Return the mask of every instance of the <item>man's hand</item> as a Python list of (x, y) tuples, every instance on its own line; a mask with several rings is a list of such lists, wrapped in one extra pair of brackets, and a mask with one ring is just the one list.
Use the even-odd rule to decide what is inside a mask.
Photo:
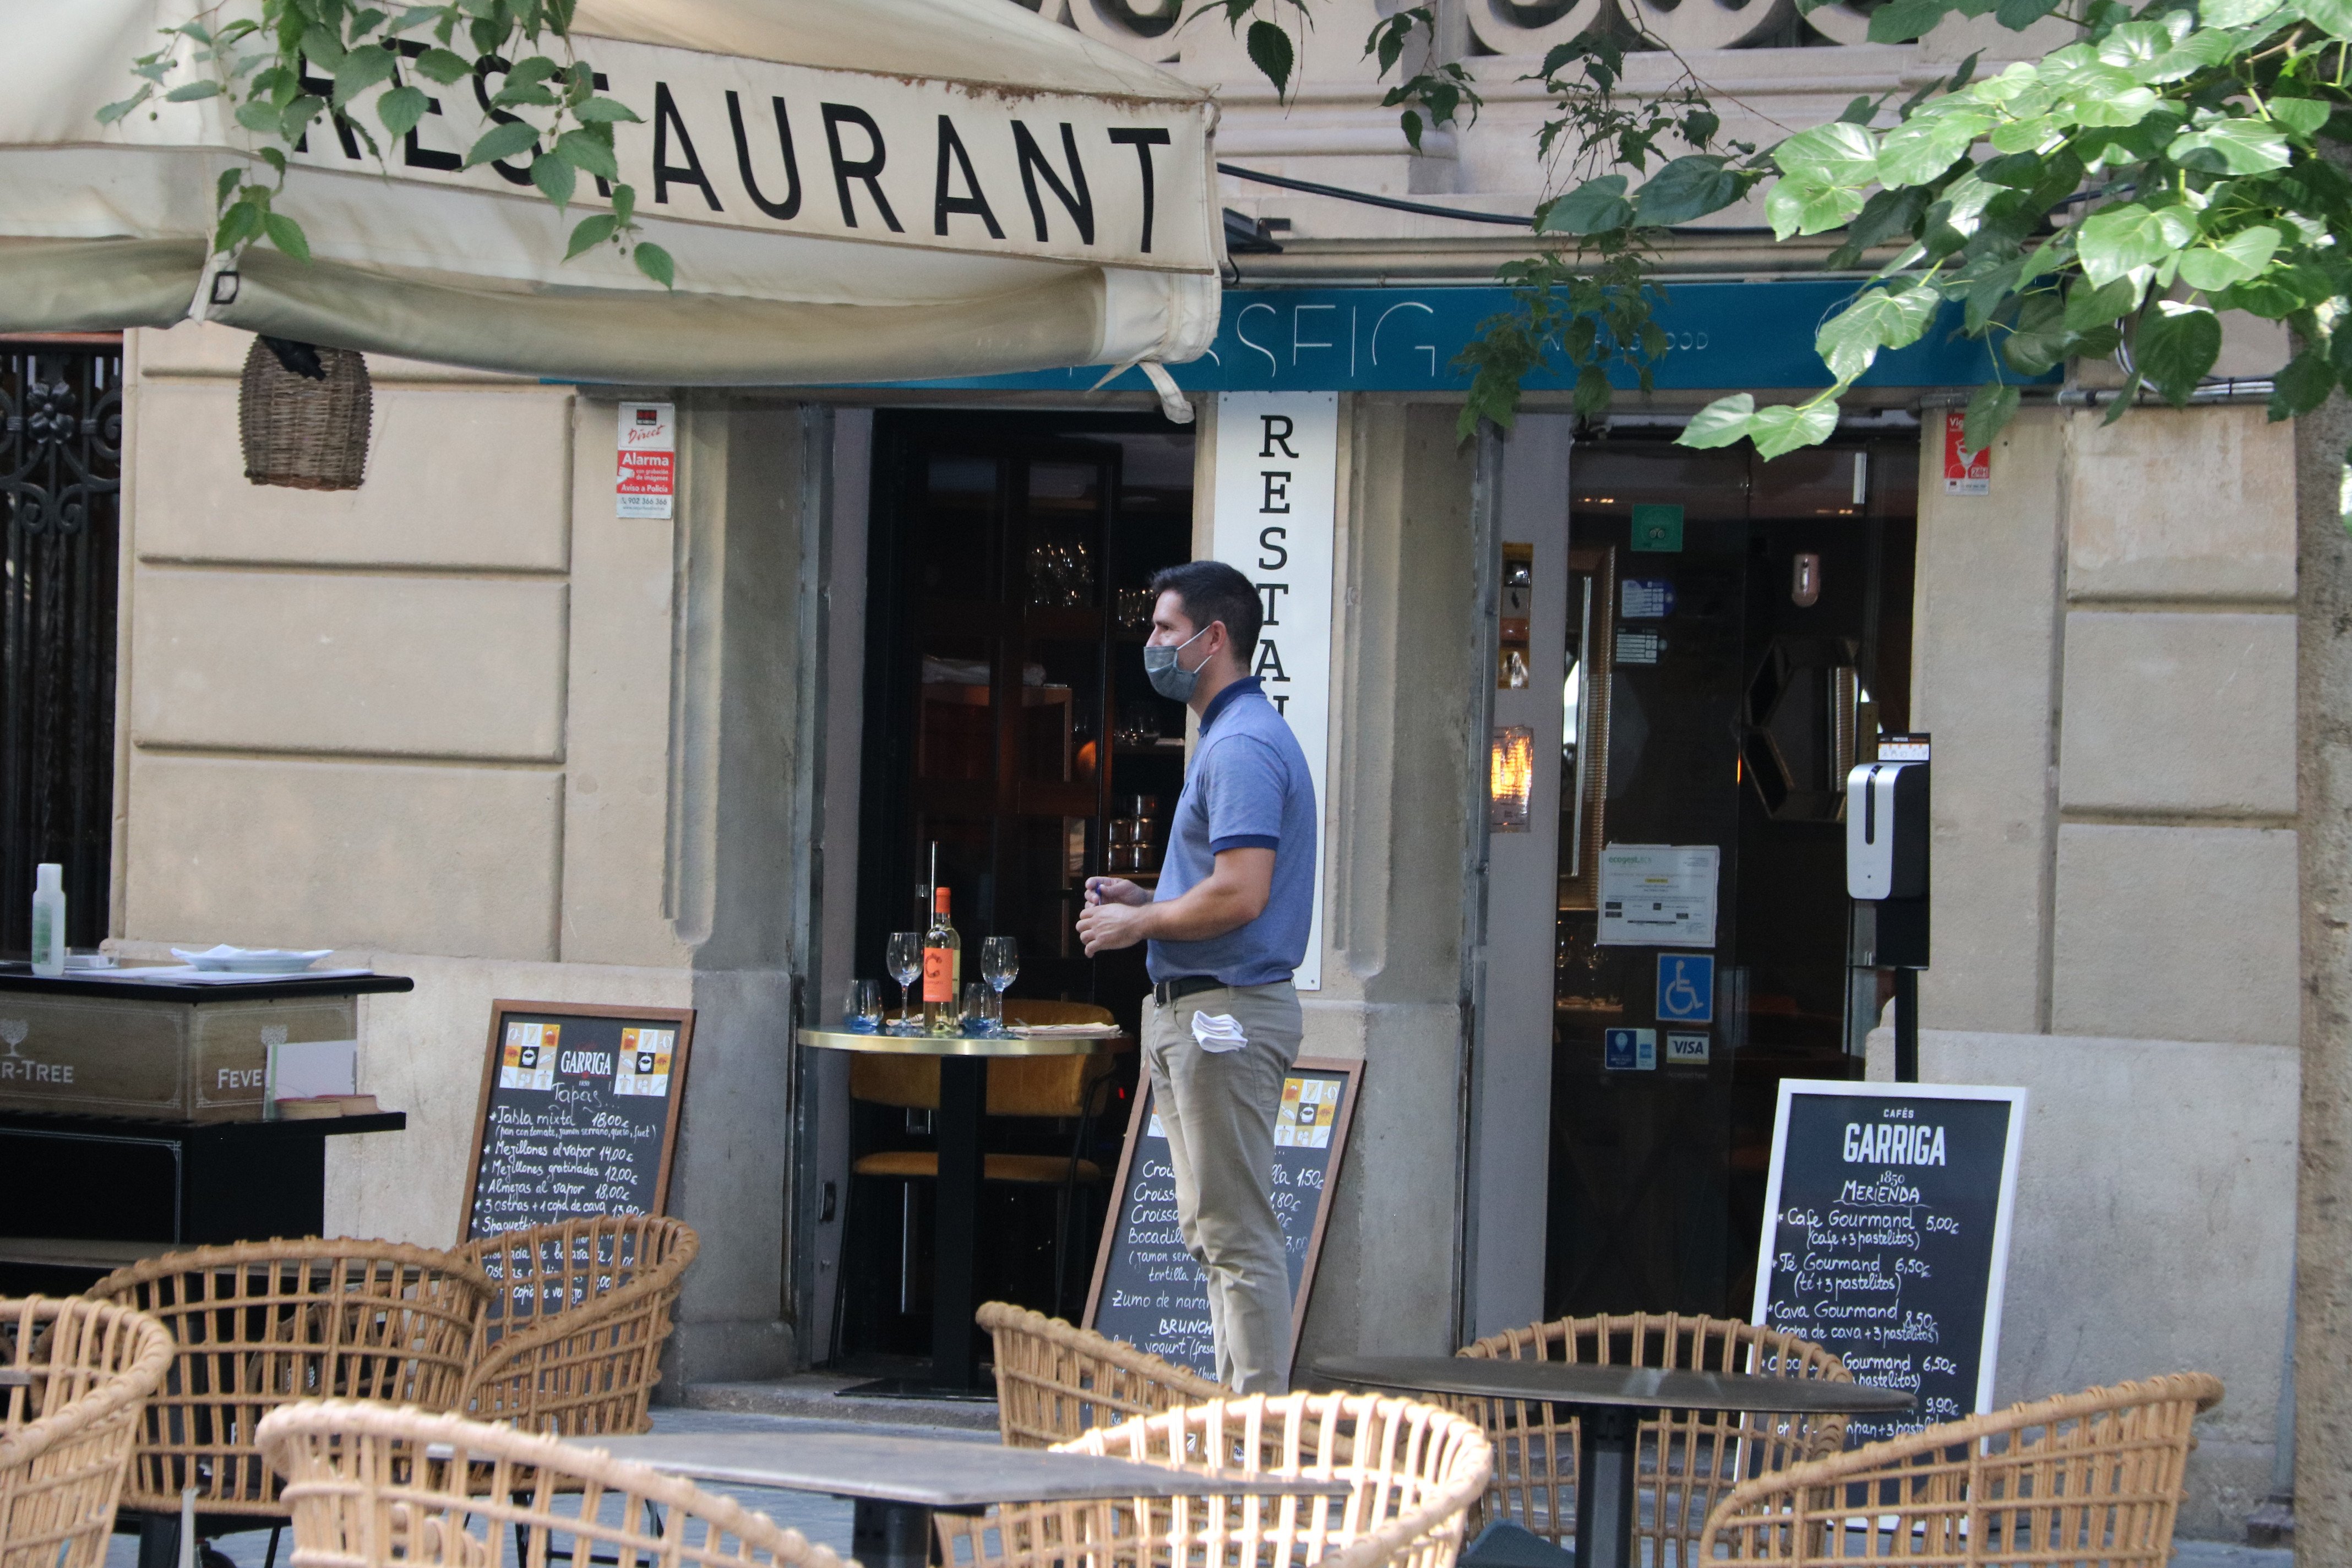
[(1086, 901), (1088, 905), (1106, 904), (1141, 906), (1152, 902), (1152, 895), (1150, 890), (1128, 879), (1105, 877), (1088, 879), (1086, 889)]
[(1273, 848), (1232, 848), (1216, 853), (1211, 874), (1176, 899), (1160, 902), (1139, 886), (1118, 878), (1089, 879), (1086, 903), (1076, 926), (1087, 956), (1124, 948), (1150, 939), (1196, 941), (1220, 936), (1259, 917), (1269, 900), (1276, 856)]
[[(1129, 948), (1150, 935), (1147, 928), (1150, 906), (1148, 898), (1136, 902), (1089, 902), (1078, 917), (1076, 927), (1087, 956), (1093, 957), (1103, 952)], [(1125, 881), (1115, 881), (1112, 886), (1139, 893), (1143, 890)]]

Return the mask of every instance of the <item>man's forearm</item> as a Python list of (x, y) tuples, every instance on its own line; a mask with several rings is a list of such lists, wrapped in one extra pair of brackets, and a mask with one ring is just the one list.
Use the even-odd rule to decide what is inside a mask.
[(1255, 920), (1263, 909), (1263, 900), (1254, 898), (1246, 889), (1226, 885), (1213, 878), (1196, 885), (1177, 899), (1147, 906), (1141, 914), (1144, 934), (1153, 941), (1202, 941), (1223, 935)]

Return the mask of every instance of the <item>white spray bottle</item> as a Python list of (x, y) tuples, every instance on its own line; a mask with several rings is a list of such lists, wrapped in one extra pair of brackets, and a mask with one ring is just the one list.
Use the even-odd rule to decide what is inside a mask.
[(31, 962), (35, 975), (58, 977), (64, 973), (67, 947), (66, 901), (61, 884), (61, 865), (45, 862), (38, 866), (31, 914)]

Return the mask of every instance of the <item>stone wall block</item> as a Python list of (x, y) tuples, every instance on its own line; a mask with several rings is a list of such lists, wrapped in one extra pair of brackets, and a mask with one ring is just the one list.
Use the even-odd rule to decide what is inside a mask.
[(475, 568), (559, 572), (568, 563), (570, 390), (377, 386), (367, 481), (356, 491), (321, 492), (252, 485), (244, 479), (235, 381), (149, 379), (139, 387), (138, 437), (130, 455), (138, 496), (135, 546), (142, 559)]
[(560, 580), (289, 574), (145, 568), (134, 584), (132, 730), (133, 744), (559, 762), (562, 754), (566, 587)]
[(475, 957), (547, 959), (554, 957), (562, 774), (551, 770), (157, 756), (132, 751), (123, 935), (134, 939), (300, 948), (385, 948)]
[(2053, 1031), (2061, 1034), (2286, 1044), (2298, 1037), (2295, 834), (2285, 829), (2209, 828), (2068, 824), (2059, 831), (2053, 979)]
[(2295, 811), (2294, 674), (2295, 624), (2291, 615), (2123, 614), (2075, 611), (2067, 616), (2061, 777), (2061, 804), (2067, 808), (2291, 815)]
[(2072, 415), (2073, 475), (2068, 492), (2067, 592), (2074, 598), (2259, 599), (2291, 604), (2294, 595), (2294, 514), (2293, 426), (2269, 423), (2260, 405), (2243, 405), (2179, 411), (2145, 409), (2110, 426), (2095, 412)]

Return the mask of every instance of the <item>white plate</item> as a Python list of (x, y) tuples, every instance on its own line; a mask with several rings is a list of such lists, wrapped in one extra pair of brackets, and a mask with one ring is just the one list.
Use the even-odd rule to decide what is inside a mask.
[(286, 950), (246, 950), (224, 944), (201, 952), (173, 948), (173, 953), (200, 972), (267, 974), (293, 973), (307, 970), (320, 959), (328, 956), (332, 950), (304, 952)]

